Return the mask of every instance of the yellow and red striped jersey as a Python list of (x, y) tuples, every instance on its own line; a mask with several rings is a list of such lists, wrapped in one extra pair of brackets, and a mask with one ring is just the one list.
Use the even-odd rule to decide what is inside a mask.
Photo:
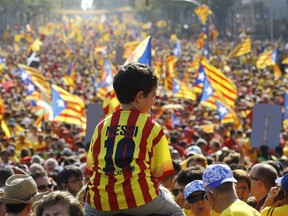
[(120, 210), (137, 207), (149, 202), (158, 196), (159, 190), (159, 181), (165, 177), (174, 173), (174, 171), (168, 146), (168, 142), (160, 125), (144, 114), (135, 109), (125, 110), (119, 109), (100, 122), (96, 128), (92, 137), (88, 153), (87, 164), (87, 169), (92, 173), (88, 184), (87, 201), (92, 207), (100, 211)]

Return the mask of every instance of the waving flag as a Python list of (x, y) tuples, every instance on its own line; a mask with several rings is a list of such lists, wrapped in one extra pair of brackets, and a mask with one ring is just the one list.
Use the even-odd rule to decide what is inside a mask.
[(252, 51), (251, 46), (251, 40), (250, 36), (247, 36), (246, 39), (239, 44), (229, 53), (227, 57), (238, 57), (246, 54), (251, 52)]
[(277, 49), (273, 49), (275, 50), (269, 50), (264, 52), (259, 56), (257, 60), (256, 65), (258, 69), (263, 69), (269, 66), (274, 66), (276, 64), (277, 56), (278, 52)]
[(102, 71), (102, 76), (103, 76), (102, 80), (98, 85), (96, 82), (95, 78), (93, 79), (95, 90), (96, 88), (96, 93), (98, 97), (102, 100), (104, 100), (105, 97), (110, 88), (112, 87), (113, 83), (113, 73), (112, 66), (109, 60), (105, 59)]
[(40, 58), (36, 52), (30, 52), (29, 56), (27, 57), (26, 62), (27, 66), (34, 68), (38, 68), (40, 64)]
[(229, 112), (229, 110), (224, 104), (217, 100), (216, 101), (217, 111), (220, 121), (224, 119)]
[(42, 130), (43, 131), (44, 130), (45, 122), (44, 113), (43, 113), (39, 115), (37, 119), (36, 119), (34, 124), (38, 127), (37, 128)]
[(51, 90), (50, 85), (46, 79), (46, 77), (39, 71), (34, 68), (29, 67), (25, 65), (19, 64), (18, 65), (21, 74), (21, 78), (24, 84), (25, 83), (26, 83), (28, 79), (32, 81), (40, 90), (48, 93), (49, 95), (51, 92)]
[(196, 48), (200, 50), (204, 47), (205, 41), (207, 38), (208, 37), (206, 33), (202, 32), (202, 34), (201, 32), (196, 42)]
[(180, 98), (189, 99), (193, 101), (197, 100), (196, 99), (196, 97), (192, 89), (187, 86), (186, 85), (186, 84), (176, 79), (173, 79), (173, 97)]
[(147, 38), (140, 43), (132, 54), (126, 61), (124, 64), (127, 64), (133, 62), (137, 62), (151, 66), (151, 36), (148, 36)]
[(165, 71), (166, 71), (165, 75), (164, 86), (166, 90), (173, 90), (173, 79), (175, 76), (174, 68), (175, 66), (175, 62), (177, 61), (177, 57), (172, 55), (170, 56), (168, 56), (165, 61)]
[(28, 100), (29, 101), (31, 106), (36, 106), (37, 100), (39, 99), (40, 95), (40, 91), (39, 89), (31, 80), (27, 79), (26, 84), (27, 84), (26, 87), (26, 100)]
[(201, 97), (200, 102), (204, 102), (211, 98), (213, 96), (214, 92), (214, 91), (208, 79), (207, 78), (206, 76), (203, 83), (203, 89)]
[(70, 63), (67, 71), (63, 78), (64, 83), (72, 89), (70, 90), (74, 90), (75, 86), (75, 69), (73, 63)]
[(212, 12), (210, 8), (205, 4), (203, 4), (199, 5), (195, 10), (195, 13), (199, 18), (202, 24), (205, 25), (208, 17), (211, 13), (212, 15)]
[(103, 101), (103, 107), (104, 115), (107, 116), (109, 115), (116, 110), (120, 108), (120, 104), (116, 96), (116, 94), (113, 88), (112, 88), (108, 90)]
[(130, 41), (132, 42), (128, 42), (124, 44), (124, 49), (123, 58), (125, 59), (129, 58), (140, 43), (140, 41)]
[(282, 64), (288, 65), (288, 57), (284, 58), (286, 59), (283, 59)]
[(177, 56), (175, 57), (180, 58), (182, 51), (181, 52), (181, 47), (179, 39), (176, 39), (173, 50), (172, 51), (172, 55)]
[(203, 86), (205, 78), (206, 78), (206, 75), (204, 70), (203, 65), (200, 64), (200, 67), (198, 63), (199, 69), (195, 82), (194, 89), (194, 91), (197, 93), (201, 93), (202, 91)]
[(283, 122), (284, 124), (288, 124), (288, 93), (285, 93), (284, 96), (284, 111)]
[[(202, 60), (201, 64), (203, 68), (202, 69), (205, 73), (208, 78), (208, 79), (220, 100), (230, 107), (234, 107), (235, 101), (238, 95), (236, 87), (234, 83), (224, 74), (219, 70), (213, 66)], [(199, 71), (200, 73), (201, 68), (200, 67)]]
[(77, 96), (74, 95), (55, 85), (52, 85), (52, 98), (53, 116), (53, 120), (59, 122), (64, 122), (70, 124), (81, 125), (84, 130), (86, 126), (86, 120), (87, 122), (85, 111), (85, 105), (82, 99)]

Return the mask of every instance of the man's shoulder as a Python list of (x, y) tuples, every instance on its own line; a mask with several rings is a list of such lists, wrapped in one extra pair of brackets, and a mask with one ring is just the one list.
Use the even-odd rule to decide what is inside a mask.
[(238, 200), (238, 201), (233, 202), (230, 206), (223, 211), (220, 216), (228, 216), (233, 215), (238, 216), (236, 215), (247, 216), (260, 216), (260, 214), (257, 210), (250, 206), (246, 203), (242, 201)]

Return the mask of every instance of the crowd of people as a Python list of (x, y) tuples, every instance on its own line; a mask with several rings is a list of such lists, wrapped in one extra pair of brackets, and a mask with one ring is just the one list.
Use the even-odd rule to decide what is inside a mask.
[[(268, 146), (254, 147), (250, 145), (252, 126), (252, 109), (256, 103), (284, 105), (284, 95), (288, 90), (288, 78), (285, 65), (281, 65), (282, 76), (277, 79), (269, 68), (260, 71), (255, 66), (255, 57), (271, 44), (267, 42), (255, 42), (251, 59), (226, 59), (226, 55), (233, 48), (235, 42), (219, 40), (211, 44), (210, 63), (225, 73), (234, 83), (238, 92), (234, 110), (240, 118), (242, 127), (235, 128), (232, 123), (222, 124), (216, 111), (199, 104), (199, 100), (193, 101), (186, 99), (174, 98), (172, 93), (164, 89), (164, 78), (163, 71), (159, 71), (159, 84), (154, 105), (149, 113), (161, 127), (168, 141), (174, 171), (173, 175), (159, 175), (160, 190), (178, 204), (186, 215), (211, 215), (229, 215), (230, 211), (243, 215), (243, 210), (249, 215), (279, 215), (286, 211), (288, 197), (287, 164), (288, 150), (288, 126), (283, 125), (280, 135), (280, 142), (275, 149)], [(22, 215), (52, 215), (56, 212), (65, 212), (69, 215), (84, 215), (84, 207), (88, 191), (90, 202), (97, 191), (92, 186), (88, 187), (92, 171), (91, 164), (86, 167), (89, 146), (84, 142), (85, 134), (81, 126), (50, 121), (46, 121), (44, 127), (40, 128), (36, 126), (37, 112), (26, 98), (26, 89), (16, 64), (25, 64), (29, 48), (29, 41), (23, 36), (22, 40), (15, 42), (12, 37), (1, 42), (0, 55), (6, 58), (5, 66), (1, 72), (2, 121), (6, 122), (11, 135), (8, 138), (4, 131), (0, 130), (0, 186), (1, 190), (0, 201), (0, 215), (13, 215), (17, 214)], [(149, 33), (142, 22), (119, 22), (117, 17), (111, 16), (100, 22), (96, 20), (82, 20), (80, 25), (83, 37), (82, 41), (77, 41), (76, 37), (71, 36), (66, 43), (62, 33), (63, 28), (66, 33), (73, 32), (72, 24), (76, 25), (76, 21), (60, 23), (53, 34), (42, 36), (42, 44), (38, 54), (40, 61), (39, 71), (52, 83), (60, 86), (69, 91), (69, 87), (62, 81), (70, 62), (74, 64), (76, 73), (74, 94), (82, 98), (86, 104), (102, 102), (97, 96), (94, 79), (100, 84), (102, 76), (101, 72), (104, 59), (108, 59), (116, 66), (124, 63), (125, 59), (119, 60), (118, 51), (126, 42), (133, 41), (152, 32), (152, 65), (163, 61), (173, 48), (173, 44), (167, 35), (159, 35), (156, 28)], [(197, 74), (197, 69), (191, 69), (191, 63), (200, 52), (195, 45), (195, 40), (182, 38), (181, 42), (182, 54), (175, 65), (176, 75), (182, 80), (189, 77), (189, 84), (193, 87)], [(279, 51), (281, 60), (286, 56), (288, 51), (282, 44)], [(36, 31), (28, 32), (24, 29), (25, 33), (33, 37), (40, 36)], [(178, 118), (177, 124), (170, 119), (173, 112)], [(150, 191), (150, 201), (158, 194)], [(171, 105), (169, 109), (161, 110), (165, 105)], [(282, 196), (277, 201), (276, 196), (280, 195), (282, 190)]]

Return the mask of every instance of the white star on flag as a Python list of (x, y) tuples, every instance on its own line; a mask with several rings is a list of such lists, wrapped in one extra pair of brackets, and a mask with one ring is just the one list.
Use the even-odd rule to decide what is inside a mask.
[(21, 77), (24, 82), (28, 77), (28, 74), (26, 72), (22, 72)]
[(223, 116), (228, 113), (228, 111), (224, 106), (220, 106), (219, 111), (221, 114)]
[(213, 92), (213, 90), (209, 85), (209, 88), (208, 86), (206, 90), (207, 96), (211, 96)]
[(180, 87), (178, 83), (175, 83), (175, 92), (178, 92), (180, 89)]
[(35, 86), (34, 85), (30, 83), (27, 87), (28, 91), (30, 92), (35, 91)]
[(57, 106), (60, 107), (65, 107), (65, 105), (64, 101), (59, 99), (58, 101), (57, 99)]
[(198, 76), (198, 79), (202, 81), (203, 82), (205, 78), (205, 76), (203, 72), (200, 72)]

